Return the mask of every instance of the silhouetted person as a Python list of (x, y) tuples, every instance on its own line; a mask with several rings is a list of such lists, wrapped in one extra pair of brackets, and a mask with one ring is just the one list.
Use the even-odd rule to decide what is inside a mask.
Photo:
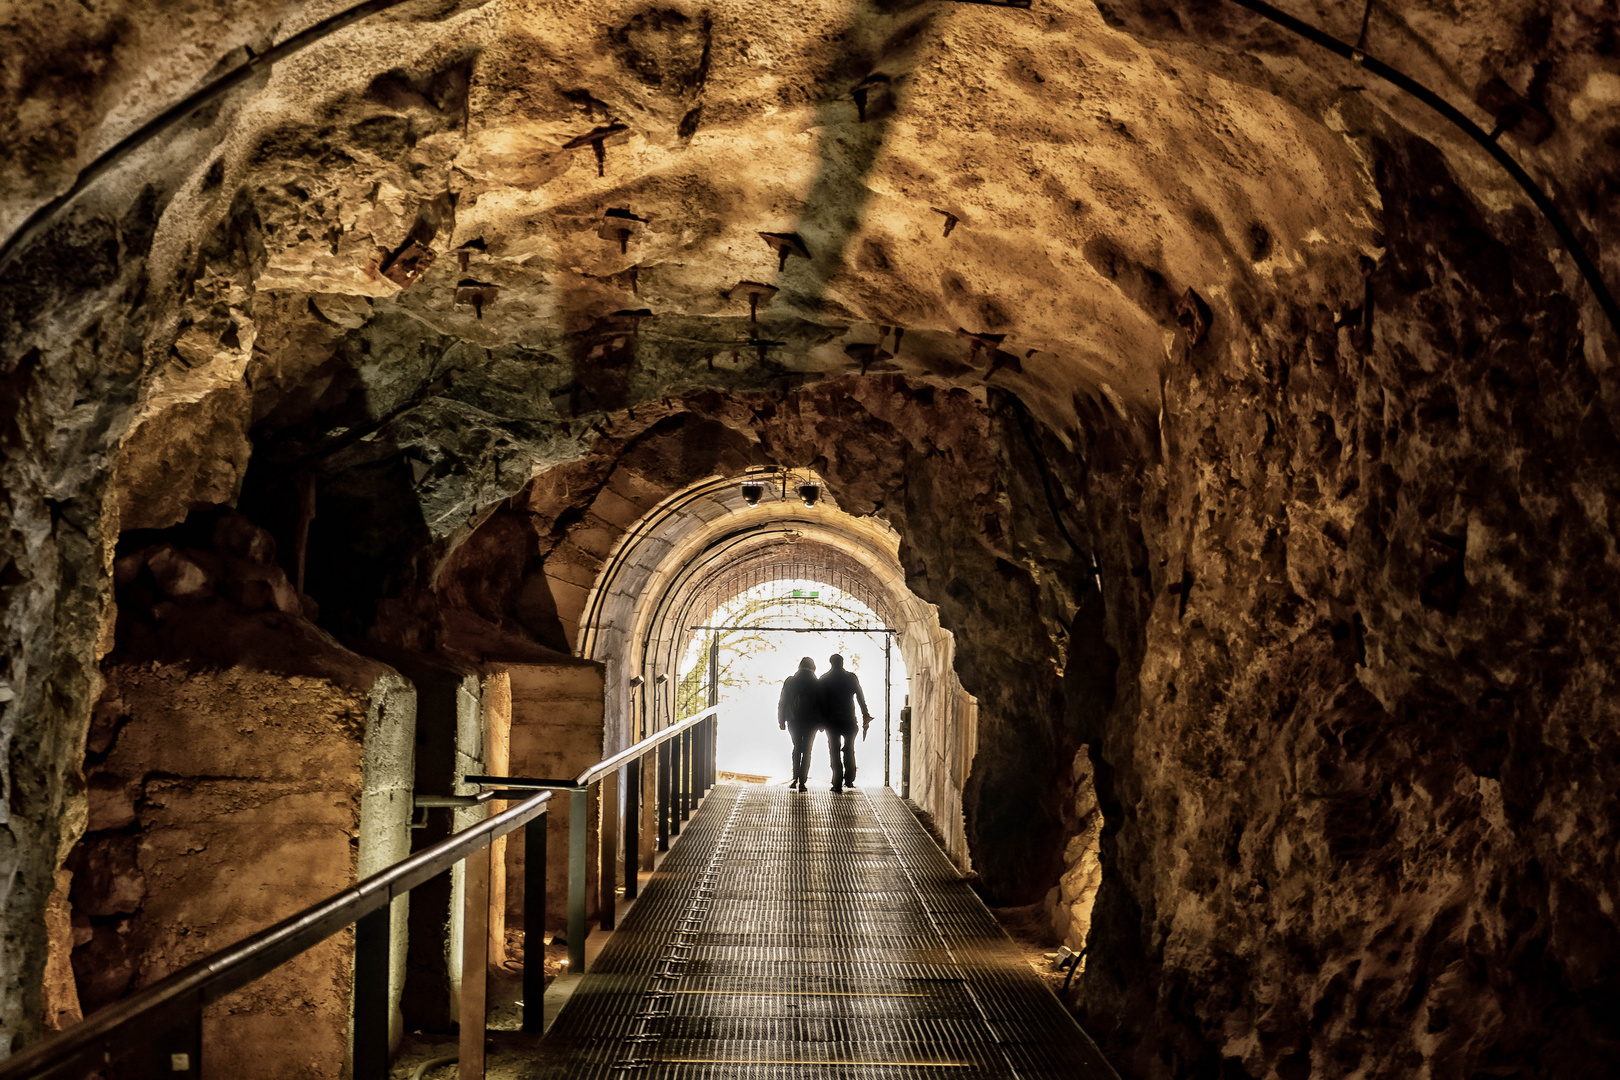
[(829, 659), (830, 668), (819, 680), (821, 708), (827, 733), (833, 776), (832, 791), (839, 792), (854, 785), (856, 770), (854, 743), (856, 733), (855, 702), (859, 701), (860, 711), (868, 727), (873, 718), (867, 707), (858, 677), (844, 668), (844, 657), (835, 653)]
[(820, 685), (815, 676), (815, 664), (812, 658), (806, 656), (800, 662), (798, 671), (784, 681), (779, 701), (779, 727), (789, 731), (792, 739), (792, 760), (793, 778), (789, 788), (805, 792), (810, 755), (817, 730), (824, 726), (820, 697)]

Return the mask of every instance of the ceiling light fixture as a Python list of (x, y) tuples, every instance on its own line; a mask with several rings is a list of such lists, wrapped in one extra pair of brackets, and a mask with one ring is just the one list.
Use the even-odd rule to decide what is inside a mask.
[(748, 506), (753, 507), (758, 505), (764, 493), (764, 485), (757, 482), (746, 482), (741, 485), (741, 491), (744, 499)]
[(804, 483), (797, 486), (797, 492), (806, 507), (815, 507), (820, 497), (820, 485), (812, 483)]

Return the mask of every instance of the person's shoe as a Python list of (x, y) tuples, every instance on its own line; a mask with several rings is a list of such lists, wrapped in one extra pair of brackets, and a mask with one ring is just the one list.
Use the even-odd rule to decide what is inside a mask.
[(836, 793), (841, 793), (844, 789), (839, 785), (834, 784), (831, 788), (831, 792)]

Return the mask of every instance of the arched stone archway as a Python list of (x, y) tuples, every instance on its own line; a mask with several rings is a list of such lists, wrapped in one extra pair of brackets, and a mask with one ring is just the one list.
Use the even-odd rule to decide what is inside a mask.
[[(816, 467), (858, 514), (883, 512), (904, 536), (899, 562), (964, 646), (946, 661), (979, 698), (983, 736), (966, 800), (967, 831), (985, 885), (1026, 900), (1058, 879), (1078, 815), (1106, 809), (1108, 867), (1081, 1005), (1125, 1073), (1139, 1077), (1502, 1072), (1533, 1061), (1549, 1075), (1580, 1076), (1617, 1055), (1611, 1001), (1620, 999), (1615, 846), (1599, 824), (1620, 818), (1613, 625), (1620, 385), (1614, 334), (1547, 224), (1494, 165), (1436, 115), (1255, 15), (1189, 0), (1133, 5), (1040, 0), (1031, 12), (974, 4), (812, 2), (788, 7), (661, 0), (657, 28), (619, 0), (399, 5), (279, 65), (111, 171), (0, 277), (0, 583), (9, 665), (0, 688), (0, 1053), (67, 1015), (45, 1000), (46, 967), (71, 952), (62, 858), (87, 820), (80, 771), (118, 621), (181, 619), (214, 603), (183, 574), (132, 583), (112, 558), (121, 531), (177, 528), (190, 513), (236, 505), (308, 568), (249, 559), (222, 577), (211, 649), (273, 621), (308, 650), (353, 660), (322, 634), (430, 653), (444, 624), (470, 612), (572, 655), (592, 588), (621, 531), (693, 481), (772, 461)], [(1339, 7), (1297, 0), (1288, 13), (1350, 42), (1426, 84), (1536, 176), (1614, 281), (1620, 13), (1608, 2)], [(0, 28), (20, 76), (9, 81), (8, 231), (124, 136), (242, 51), (297, 33), (321, 6), (284, 0), (34, 6)], [(603, 479), (660, 416), (708, 417), (667, 442), (658, 481), (618, 488)], [(411, 592), (470, 533), (455, 588)], [(611, 212), (634, 212), (636, 236), (613, 243)], [(1073, 798), (1082, 767), (1095, 767), (1096, 801)]]
[(610, 749), (630, 744), (649, 694), (632, 695), (629, 680), (640, 675), (644, 687), (657, 687), (660, 674), (674, 678), (694, 627), (748, 586), (750, 578), (775, 566), (796, 565), (808, 579), (834, 584), (842, 577), (893, 627), (911, 682), (913, 737), (912, 793), (918, 805), (938, 823), (952, 856), (964, 867), (971, 863), (962, 814), (962, 793), (977, 745), (977, 705), (954, 673), (955, 639), (940, 623), (938, 610), (908, 589), (899, 556), (900, 537), (880, 519), (847, 514), (827, 490), (814, 508), (776, 494), (751, 507), (741, 492), (742, 475), (708, 477), (675, 493), (624, 533), (591, 590), (579, 639), (578, 654), (606, 666), (605, 701)]

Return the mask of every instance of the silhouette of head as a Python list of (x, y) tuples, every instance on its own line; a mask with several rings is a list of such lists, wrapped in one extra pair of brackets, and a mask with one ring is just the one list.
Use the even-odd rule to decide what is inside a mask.
[(807, 656), (801, 659), (799, 663), (799, 669), (805, 671), (814, 672), (816, 668), (816, 664), (812, 658)]
[(841, 671), (844, 667), (844, 658), (839, 654), (834, 654), (829, 657), (829, 664), (832, 669)]

